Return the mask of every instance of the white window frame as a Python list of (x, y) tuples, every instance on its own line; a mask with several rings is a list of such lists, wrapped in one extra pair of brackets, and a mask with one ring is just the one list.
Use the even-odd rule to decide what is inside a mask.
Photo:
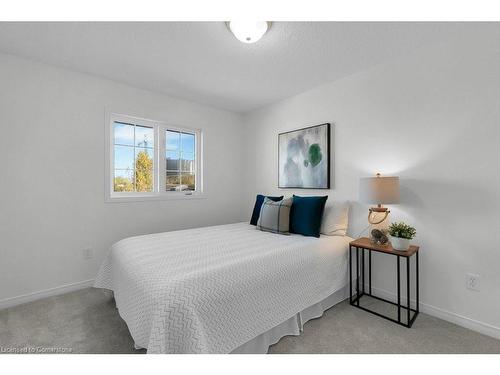
[[(185, 199), (195, 199), (204, 198), (203, 189), (203, 133), (201, 129), (197, 129), (176, 125), (172, 125), (164, 121), (151, 120), (129, 115), (125, 115), (116, 113), (107, 113), (105, 124), (106, 163), (105, 188), (105, 202), (120, 202), (154, 200)], [(114, 122), (131, 123), (151, 127), (154, 129), (154, 173), (153, 192), (114, 192)], [(165, 136), (167, 130), (190, 133), (195, 135), (195, 191), (166, 191), (166, 157)]]

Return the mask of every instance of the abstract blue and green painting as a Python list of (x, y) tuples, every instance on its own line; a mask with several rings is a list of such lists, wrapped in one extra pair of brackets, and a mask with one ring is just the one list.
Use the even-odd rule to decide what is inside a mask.
[(324, 189), (329, 188), (329, 174), (330, 170), (329, 163), (330, 152), (329, 147), (330, 123), (320, 125), (279, 134), (279, 188), (301, 188)]

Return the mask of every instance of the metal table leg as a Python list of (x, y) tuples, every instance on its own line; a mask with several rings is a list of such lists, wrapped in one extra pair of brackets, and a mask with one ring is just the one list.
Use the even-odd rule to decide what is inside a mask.
[(369, 291), (370, 297), (372, 294), (372, 290), (371, 275), (371, 271), (372, 263), (371, 259), (372, 255), (372, 251), (370, 249), (369, 251)]
[(398, 317), (398, 322), (401, 323), (401, 312), (400, 293), (400, 257), (401, 256), (397, 255), (397, 297)]
[(362, 259), (361, 263), (362, 271), (362, 295), (365, 294), (365, 249), (363, 248), (361, 253)]
[(350, 292), (349, 299), (351, 305), (352, 303), (352, 247), (353, 246), (349, 245), (349, 288)]
[(410, 257), (408, 257), (406, 258), (407, 278), (407, 323), (408, 329), (410, 326), (410, 321), (411, 303), (410, 284)]
[(416, 255), (416, 311), (418, 315), (419, 309), (419, 253), (417, 250)]
[(356, 299), (357, 305), (358, 307), (360, 303), (359, 282), (359, 249), (360, 248), (356, 247)]

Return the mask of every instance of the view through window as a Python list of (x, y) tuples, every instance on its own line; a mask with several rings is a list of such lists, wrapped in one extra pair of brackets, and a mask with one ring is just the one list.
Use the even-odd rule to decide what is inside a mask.
[(187, 133), (178, 131), (166, 130), (166, 191), (183, 191), (187, 190), (191, 191), (195, 191), (195, 170), (196, 166), (195, 159), (195, 134)]
[(154, 129), (146, 126), (115, 122), (114, 125), (114, 192), (149, 192), (153, 191), (154, 181)]

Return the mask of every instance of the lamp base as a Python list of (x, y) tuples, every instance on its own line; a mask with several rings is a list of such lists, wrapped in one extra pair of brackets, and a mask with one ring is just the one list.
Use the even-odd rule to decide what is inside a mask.
[(389, 229), (378, 226), (370, 226), (370, 234), (369, 238), (371, 243), (373, 244), (380, 245), (385, 245), (389, 244), (389, 241), (388, 230)]
[(378, 206), (369, 208), (368, 218), (368, 222), (371, 224), (379, 224), (386, 220), (390, 212), (386, 207), (382, 207), (381, 205)]
[(388, 216), (389, 212), (386, 207), (382, 209), (373, 207), (369, 211), (369, 215), (368, 220), (370, 225), (369, 230), (369, 237), (371, 242), (375, 244), (382, 245), (389, 243), (388, 236), (388, 220), (386, 220)]

